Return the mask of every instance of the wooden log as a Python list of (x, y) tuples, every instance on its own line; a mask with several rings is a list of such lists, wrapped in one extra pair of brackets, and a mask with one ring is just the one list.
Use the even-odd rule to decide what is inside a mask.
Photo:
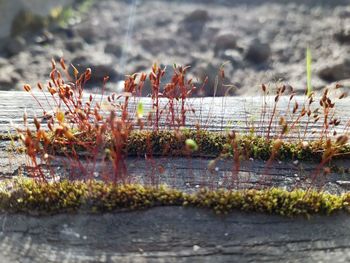
[(350, 217), (345, 214), (339, 214), (331, 217), (321, 216), (315, 216), (308, 220), (304, 218), (283, 218), (278, 216), (236, 212), (227, 216), (219, 216), (201, 209), (170, 207), (159, 207), (150, 210), (99, 215), (73, 214), (65, 214), (37, 217), (22, 215), (0, 215), (1, 232), (0, 241), (0, 262), (139, 262), (290, 262), (345, 262), (349, 261), (350, 245)]
[[(291, 261), (322, 261), (343, 262), (349, 260), (350, 247), (349, 216), (344, 214), (327, 217), (314, 217), (309, 221), (303, 218), (289, 219), (276, 216), (236, 212), (227, 216), (217, 216), (205, 210), (176, 207), (159, 207), (151, 210), (98, 215), (68, 214), (40, 217), (0, 214), (1, 233), (0, 238), (0, 262), (20, 262), (24, 261), (47, 262), (205, 262)], [(201, 187), (210, 187), (257, 188), (257, 186), (275, 186), (289, 189), (309, 186), (317, 163), (279, 162), (275, 160), (267, 170), (264, 161), (249, 160), (240, 163), (240, 168), (237, 174), (233, 173), (232, 160), (220, 160), (216, 163), (214, 171), (209, 171), (208, 166), (211, 159), (197, 158), (156, 158), (148, 161), (143, 158), (130, 158), (126, 160), (133, 182), (143, 183), (167, 184), (187, 192), (195, 191)], [(262, 97), (239, 98), (228, 97), (226, 98), (205, 98), (189, 99), (187, 107), (195, 111), (187, 117), (186, 126), (192, 128), (198, 123), (202, 128), (212, 131), (234, 130), (240, 132), (249, 132), (253, 128), (255, 133), (266, 136), (269, 117), (272, 111), (274, 97), (268, 98), (266, 117), (262, 119)], [(0, 133), (14, 132), (14, 126), (23, 126), (23, 111), (27, 111), (29, 121), (34, 115), (41, 117), (42, 110), (28, 93), (20, 92), (0, 92)], [(28, 175), (28, 169), (23, 169), (27, 161), (23, 154), (8, 151), (9, 141), (0, 141), (0, 178), (8, 178), (20, 174)], [(348, 174), (332, 173), (326, 177), (320, 176), (319, 185), (323, 185), (325, 190), (338, 194), (348, 190)], [(312, 139), (318, 137), (310, 132), (311, 128), (321, 133), (322, 125), (310, 124), (306, 130), (307, 120), (303, 118), (291, 137), (298, 138), (307, 130), (305, 139)], [(336, 110), (342, 118), (343, 123), (336, 129), (340, 132), (346, 128), (350, 113), (350, 99), (338, 101)], [(273, 127), (278, 127), (279, 115), (291, 117), (285, 114), (289, 102), (288, 98), (283, 98), (278, 105), (276, 119), (273, 123)], [(56, 175), (63, 177), (67, 168), (72, 173), (73, 166), (63, 166), (58, 158), (53, 167)], [(38, 94), (37, 97), (47, 111), (54, 110), (47, 103), (43, 95)], [(152, 101), (148, 98), (141, 98), (145, 111), (150, 110)], [(235, 175), (240, 184), (234, 185), (228, 179)], [(338, 160), (342, 166), (350, 167), (348, 160)], [(131, 102), (130, 110), (135, 109), (139, 100)], [(89, 164), (82, 161), (83, 166), (89, 170)], [(304, 98), (297, 97), (301, 104)]]

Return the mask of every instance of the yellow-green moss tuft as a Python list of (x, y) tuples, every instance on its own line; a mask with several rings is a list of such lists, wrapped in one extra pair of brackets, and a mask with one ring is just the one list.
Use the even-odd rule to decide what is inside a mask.
[[(199, 156), (203, 157), (234, 156), (234, 149), (238, 152), (241, 157), (247, 159), (252, 158), (256, 159), (267, 160), (272, 156), (275, 140), (267, 140), (266, 138), (253, 135), (239, 135), (233, 140), (228, 133), (204, 131), (205, 130), (189, 130), (185, 129), (181, 131), (151, 131), (147, 130), (130, 132), (124, 149), (125, 155), (132, 156), (150, 154), (157, 156), (186, 156), (190, 154), (195, 157)], [(321, 160), (326, 149), (326, 143), (321, 141), (299, 142), (282, 141), (281, 147), (274, 154), (275, 158), (281, 160), (301, 160), (306, 161), (310, 160), (319, 161)], [(350, 152), (350, 145), (335, 145), (337, 154), (333, 158), (338, 158), (347, 157)], [(82, 136), (76, 136), (75, 139), (84, 142), (89, 142), (90, 147), (95, 141), (93, 134), (87, 135)], [(188, 151), (185, 141), (189, 139), (195, 141), (198, 148), (196, 151)], [(61, 152), (60, 145), (62, 141), (56, 140), (52, 140), (52, 146), (56, 152)], [(83, 143), (81, 144), (74, 144), (75, 150), (84, 150)], [(106, 147), (110, 144), (107, 140)], [(65, 148), (66, 152), (70, 150)]]
[(8, 180), (0, 183), (0, 210), (5, 212), (44, 213), (76, 212), (76, 211), (97, 213), (113, 211), (143, 209), (158, 206), (181, 206), (207, 208), (219, 213), (226, 213), (236, 210), (276, 214), (287, 216), (322, 214), (328, 215), (338, 211), (349, 211), (350, 192), (339, 196), (321, 192), (313, 191), (295, 190), (290, 192), (285, 190), (275, 188), (263, 190), (244, 190), (238, 191), (220, 190), (212, 191), (204, 188), (193, 195), (163, 186), (158, 187), (133, 184), (118, 185), (96, 181), (66, 181), (50, 183), (45, 183), (23, 178), (14, 180)]

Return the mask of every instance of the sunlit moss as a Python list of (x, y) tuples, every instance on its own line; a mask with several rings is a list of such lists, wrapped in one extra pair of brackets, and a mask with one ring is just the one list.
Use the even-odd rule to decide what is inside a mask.
[(58, 23), (60, 25), (64, 27), (66, 27), (67, 26), (70, 19), (75, 18), (81, 16), (82, 13), (84, 13), (88, 12), (91, 7), (95, 1), (96, 0), (78, 0), (80, 1), (75, 1), (77, 2), (75, 7), (68, 6), (62, 7), (64, 6), (59, 6), (51, 10), (49, 18), (50, 22)]
[[(247, 159), (251, 158), (263, 160), (267, 160), (271, 157), (275, 140), (268, 140), (265, 138), (250, 134), (237, 136), (234, 142), (228, 133), (218, 132), (213, 132), (202, 130), (185, 130), (179, 131), (152, 131), (148, 130), (138, 131), (132, 131), (128, 137), (124, 150), (126, 155), (131, 156), (150, 154), (157, 156), (187, 156), (187, 155), (203, 157), (233, 156), (236, 150), (242, 158)], [(274, 154), (275, 158), (281, 160), (287, 160), (320, 161), (326, 148), (325, 142), (319, 141), (310, 141), (306, 143), (299, 141), (291, 142), (287, 141), (282, 141), (281, 146)], [(350, 147), (348, 144), (340, 146), (335, 145), (337, 153), (333, 158), (341, 158), (347, 156), (350, 152)], [(75, 141), (95, 143), (94, 134), (85, 135), (75, 137)], [(190, 139), (196, 142), (196, 151), (189, 151), (185, 141)], [(57, 152), (61, 151), (61, 145), (62, 141), (56, 140), (52, 140), (52, 145)], [(75, 150), (84, 150), (84, 143), (74, 143)], [(108, 139), (104, 146), (108, 147)], [(69, 151), (66, 147), (64, 150)], [(235, 149), (234, 144), (237, 146)]]
[(8, 180), (0, 183), (0, 210), (7, 212), (20, 212), (41, 214), (67, 212), (103, 212), (142, 209), (159, 206), (176, 206), (195, 207), (211, 209), (217, 214), (231, 212), (236, 210), (276, 214), (286, 216), (321, 214), (328, 215), (338, 211), (349, 211), (350, 192), (339, 196), (321, 192), (313, 191), (295, 190), (290, 192), (285, 190), (275, 188), (264, 190), (244, 190), (238, 191), (220, 190), (212, 191), (204, 188), (193, 195), (163, 186), (145, 186), (134, 184), (125, 184), (119, 185), (97, 181), (66, 181), (51, 183), (45, 183), (23, 178), (14, 180)]

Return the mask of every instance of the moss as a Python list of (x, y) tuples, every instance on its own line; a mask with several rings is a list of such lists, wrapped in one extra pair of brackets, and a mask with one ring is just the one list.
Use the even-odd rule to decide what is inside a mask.
[[(132, 156), (143, 156), (146, 154), (151, 154), (155, 156), (186, 156), (190, 155), (194, 157), (216, 157), (221, 156), (232, 157), (234, 154), (234, 149), (238, 150), (241, 157), (245, 159), (254, 158), (254, 159), (267, 160), (272, 156), (275, 140), (267, 140), (266, 138), (253, 135), (245, 135), (237, 136), (234, 140), (226, 133), (205, 131), (203, 130), (185, 130), (179, 131), (158, 131), (158, 132), (146, 130), (140, 131), (132, 131), (128, 137), (124, 150), (125, 155)], [(326, 148), (325, 143), (318, 141), (311, 141), (306, 144), (303, 142), (294, 142), (284, 141), (279, 148), (274, 154), (274, 158), (281, 160), (289, 160), (320, 161)], [(87, 150), (83, 145), (93, 145), (95, 141), (94, 135), (75, 136), (76, 143), (70, 145), (74, 145), (75, 150)], [(69, 151), (67, 147), (68, 143), (61, 139), (52, 139), (51, 144), (56, 152)], [(350, 152), (350, 145), (338, 146), (334, 158), (347, 158)], [(191, 139), (195, 141), (198, 147), (198, 151), (188, 151), (186, 144), (186, 139)], [(107, 138), (106, 147), (110, 144)], [(64, 148), (61, 147), (64, 143)]]
[(41, 214), (67, 212), (82, 212), (97, 213), (113, 211), (143, 209), (158, 206), (176, 206), (197, 207), (210, 209), (218, 213), (226, 213), (236, 210), (274, 214), (286, 216), (321, 214), (328, 215), (338, 211), (349, 211), (350, 192), (339, 196), (322, 192), (312, 191), (296, 190), (289, 192), (285, 190), (275, 188), (264, 190), (243, 190), (239, 191), (219, 190), (214, 191), (203, 189), (193, 195), (163, 186), (158, 187), (137, 185), (119, 185), (97, 181), (66, 181), (50, 183), (39, 182), (34, 180), (21, 178), (14, 180), (8, 180), (0, 183), (0, 210), (7, 212), (20, 212)]
[(95, 1), (96, 0), (77, 0), (74, 7), (69, 6), (67, 7), (62, 7), (60, 6), (51, 10), (50, 17), (51, 22), (57, 23), (61, 26), (63, 27), (67, 27), (70, 19), (81, 16), (81, 14), (87, 13), (90, 9)]
[(132, 132), (129, 137), (126, 148), (126, 153), (129, 155), (135, 155), (139, 154), (143, 155), (146, 153), (151, 153), (154, 155), (186, 155), (190, 153), (186, 149), (186, 140), (191, 139), (195, 141), (199, 150), (193, 153), (194, 156), (218, 156), (223, 150), (225, 145), (228, 141), (227, 135), (203, 131), (194, 131), (186, 130), (181, 132), (165, 131), (154, 132), (152, 131), (146, 131)]
[(7, 133), (0, 133), (0, 141), (7, 141), (18, 140), (19, 138), (19, 136), (15, 134)]

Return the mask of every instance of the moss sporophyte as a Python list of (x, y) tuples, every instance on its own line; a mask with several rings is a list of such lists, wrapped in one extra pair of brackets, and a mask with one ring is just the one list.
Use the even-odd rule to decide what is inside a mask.
[[(342, 125), (343, 134), (338, 134), (341, 121), (336, 117), (335, 104), (346, 96), (339, 85), (324, 90), (318, 100), (310, 89), (303, 102), (295, 99), (295, 92), (291, 86), (280, 84), (272, 95), (268, 86), (262, 85), (262, 109), (259, 119), (261, 127), (247, 127), (250, 132), (241, 134), (235, 131), (235, 127), (221, 132), (208, 131), (194, 121), (202, 114), (188, 101), (192, 94), (206, 85), (198, 87), (187, 76), (188, 67), (174, 66), (173, 73), (170, 81), (163, 83), (165, 69), (155, 64), (149, 74), (143, 73), (126, 76), (123, 93), (105, 95), (105, 86), (109, 77), (104, 78), (100, 96), (85, 95), (85, 85), (92, 75), (92, 71), (88, 68), (82, 74), (73, 66), (67, 67), (62, 58), (59, 69), (53, 59), (50, 80), (45, 88), (41, 83), (37, 85), (45, 100), (39, 99), (28, 84), (23, 87), (35, 100), (44, 113), (42, 119), (34, 117), (33, 122), (36, 129), (31, 129), (25, 113), (23, 129), (18, 128), (18, 137), (22, 141), (32, 169), (32, 173), (41, 183), (30, 182), (28, 186), (38, 189), (51, 189), (51, 184), (43, 183), (47, 181), (43, 165), (50, 167), (52, 160), (59, 155), (66, 157), (67, 161), (82, 166), (81, 158), (94, 168), (102, 158), (102, 164), (110, 163), (113, 168), (111, 179), (114, 184), (97, 182), (90, 183), (68, 182), (58, 183), (57, 187), (67, 187), (73, 191), (75, 187), (82, 192), (72, 203), (81, 207), (79, 202), (88, 202), (96, 210), (102, 210), (126, 207), (133, 208), (163, 204), (182, 204), (214, 208), (218, 213), (236, 209), (270, 212), (289, 215), (296, 214), (306, 214), (319, 211), (328, 213), (334, 210), (341, 210), (347, 207), (344, 197), (337, 197), (323, 193), (297, 191), (289, 192), (277, 189), (240, 191), (200, 191), (193, 196), (174, 190), (154, 187), (145, 187), (133, 185), (117, 185), (126, 181), (128, 174), (126, 162), (128, 156), (139, 156), (149, 161), (158, 156), (170, 157), (175, 156), (225, 158), (233, 160), (232, 173), (237, 174), (240, 168), (240, 160), (249, 158), (267, 160), (266, 165), (268, 170), (273, 160), (310, 160), (320, 162), (319, 169), (327, 165), (335, 158), (348, 158), (350, 151), (348, 140), (349, 120)], [(88, 186), (92, 185), (98, 195), (105, 190), (109, 193), (118, 194), (120, 190), (136, 192), (140, 199), (122, 199), (99, 201), (83, 191)], [(147, 106), (139, 99), (146, 84), (150, 86), (150, 102)], [(317, 125), (319, 131), (315, 139), (307, 140), (311, 125)], [(288, 103), (282, 115), (278, 108), (283, 95), (288, 97)], [(17, 199), (21, 205), (30, 197), (25, 195)], [(271, 111), (267, 105), (268, 96), (273, 95)], [(90, 178), (88, 172), (81, 168), (83, 177)], [(56, 210), (55, 206), (46, 205), (47, 211)], [(189, 118), (194, 128), (188, 129)], [(57, 198), (68, 198), (60, 193)], [(23, 191), (18, 188), (18, 194), (23, 195)], [(315, 205), (311, 197), (319, 201)], [(254, 130), (259, 130), (261, 134), (256, 134)], [(63, 206), (58, 202), (58, 210)], [(43, 128), (43, 120), (47, 123)], [(67, 210), (75, 207), (68, 206)], [(20, 188), (28, 184), (21, 184)]]

